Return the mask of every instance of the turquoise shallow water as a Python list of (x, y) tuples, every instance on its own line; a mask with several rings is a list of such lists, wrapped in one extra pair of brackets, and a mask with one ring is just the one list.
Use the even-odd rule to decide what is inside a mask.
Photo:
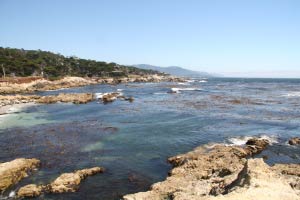
[[(102, 166), (107, 169), (105, 173), (90, 177), (83, 181), (78, 192), (70, 194), (52, 195), (44, 195), (38, 199), (120, 199), (124, 194), (147, 190), (153, 183), (165, 179), (171, 166), (165, 161), (168, 157), (189, 151), (195, 147), (203, 144), (219, 142), (224, 143), (242, 143), (246, 136), (261, 136), (270, 138), (274, 143), (260, 156), (267, 155), (269, 164), (280, 162), (300, 163), (300, 148), (290, 146), (286, 144), (287, 139), (294, 136), (300, 136), (300, 80), (294, 79), (208, 79), (207, 82), (197, 80), (184, 85), (176, 83), (137, 83), (113, 86), (105, 85), (97, 85), (56, 91), (40, 92), (40, 96), (65, 92), (90, 92), (95, 93), (116, 91), (121, 88), (125, 96), (134, 96), (135, 102), (119, 101), (104, 105), (96, 101), (82, 105), (64, 104), (38, 105), (27, 108), (21, 112), (0, 117), (0, 162), (8, 161), (18, 157), (37, 158), (43, 162), (40, 170), (24, 180), (10, 190), (15, 190), (27, 183), (48, 183), (64, 172), (68, 172), (82, 168), (98, 166)], [(181, 88), (180, 93), (170, 94), (171, 88)]]

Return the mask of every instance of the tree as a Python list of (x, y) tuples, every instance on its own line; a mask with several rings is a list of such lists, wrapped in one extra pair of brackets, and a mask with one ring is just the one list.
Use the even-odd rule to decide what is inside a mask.
[(6, 76), (6, 72), (5, 71), (4, 64), (1, 64), (3, 75), (4, 79)]

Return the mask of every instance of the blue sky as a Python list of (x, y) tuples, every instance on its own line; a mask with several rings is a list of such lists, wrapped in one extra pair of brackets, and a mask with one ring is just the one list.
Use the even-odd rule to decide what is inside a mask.
[(204, 71), (220, 73), (231, 76), (273, 76), (300, 76), (300, 0), (293, 0), (194, 0), (73, 0), (0, 0), (0, 46), (30, 49), (39, 49), (62, 53), (64, 55), (75, 55), (79, 57), (124, 64), (136, 64), (143, 63), (164, 66), (182, 66), (190, 69)]

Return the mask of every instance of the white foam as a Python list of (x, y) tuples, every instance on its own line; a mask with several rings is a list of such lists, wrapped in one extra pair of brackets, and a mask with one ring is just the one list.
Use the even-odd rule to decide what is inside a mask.
[(16, 196), (16, 195), (15, 191), (11, 191), (9, 194), (9, 198), (12, 198)]
[(191, 83), (195, 82), (195, 80), (186, 80), (186, 82)]
[(103, 95), (105, 95), (105, 93), (94, 93), (95, 98), (98, 99), (102, 99)]
[(300, 97), (300, 92), (293, 92), (289, 93), (281, 96), (288, 97)]
[(187, 82), (179, 82), (176, 84), (181, 85), (191, 85)]
[(123, 89), (117, 89), (118, 93), (119, 92), (123, 91)]
[(180, 91), (202, 91), (202, 89), (198, 88), (171, 88), (171, 92), (174, 93), (180, 93)]
[(159, 92), (154, 93), (152, 94), (159, 95), (163, 95), (168, 93)]
[[(112, 93), (114, 92), (110, 92), (108, 93), (94, 93), (94, 97), (97, 99), (102, 99), (104, 95), (107, 95)], [(115, 92), (118, 93), (118, 96), (122, 96), (124, 94), (120, 92)]]
[(236, 145), (240, 146), (241, 145), (245, 145), (248, 140), (255, 137), (256, 138), (260, 139), (264, 139), (268, 140), (270, 144), (278, 143), (278, 139), (277, 136), (273, 135), (262, 135), (258, 136), (246, 136), (230, 138), (228, 139), (229, 145)]
[(198, 82), (202, 83), (206, 83), (208, 81), (205, 80), (201, 80)]
[(231, 143), (229, 144), (236, 145), (242, 145), (246, 144), (246, 142), (250, 139), (252, 138), (250, 137), (239, 137), (235, 138), (231, 138), (227, 140)]

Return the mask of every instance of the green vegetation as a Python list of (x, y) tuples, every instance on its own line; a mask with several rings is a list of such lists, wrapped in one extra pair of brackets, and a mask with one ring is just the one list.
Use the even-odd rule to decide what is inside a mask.
[(140, 75), (156, 74), (160, 72), (152, 70), (145, 70), (130, 66), (119, 65), (115, 63), (111, 63), (101, 62), (93, 60), (81, 59), (74, 56), (68, 57), (58, 54), (53, 53), (48, 51), (34, 50), (26, 50), (22, 49), (6, 48), (0, 47), (0, 75), (3, 76), (43, 76), (49, 78), (54, 78), (66, 76), (95, 77), (129, 76), (129, 74)]

